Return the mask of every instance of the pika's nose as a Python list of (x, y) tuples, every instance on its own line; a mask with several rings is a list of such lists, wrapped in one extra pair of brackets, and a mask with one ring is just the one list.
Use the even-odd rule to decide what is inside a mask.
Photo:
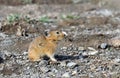
[(63, 36), (67, 36), (69, 35), (65, 32), (63, 31), (61, 32), (65, 35)]

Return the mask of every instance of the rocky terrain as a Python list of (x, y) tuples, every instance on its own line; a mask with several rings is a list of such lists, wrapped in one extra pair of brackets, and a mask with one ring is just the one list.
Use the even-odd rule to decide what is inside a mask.
[[(0, 8), (0, 62), (0, 78), (120, 78), (120, 48), (119, 50), (120, 42), (120, 11), (118, 10), (114, 10), (107, 8), (87, 3), (83, 3), (85, 4), (78, 4), (56, 5), (36, 5), (36, 4), (17, 6), (7, 6), (1, 5)], [(66, 38), (58, 44), (58, 49), (57, 47), (55, 58), (59, 61), (56, 63), (50, 63), (52, 62), (48, 59), (50, 58), (44, 57), (42, 61), (36, 62), (29, 62), (27, 54), (28, 54), (27, 50), (30, 43), (34, 38), (40, 35), (45, 34), (43, 32), (48, 29), (60, 29), (68, 33), (68, 37)]]

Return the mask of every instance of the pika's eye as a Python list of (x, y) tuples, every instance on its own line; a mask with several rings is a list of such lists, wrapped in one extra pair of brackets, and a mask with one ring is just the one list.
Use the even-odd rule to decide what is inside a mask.
[(59, 34), (58, 30), (56, 33), (57, 34)]

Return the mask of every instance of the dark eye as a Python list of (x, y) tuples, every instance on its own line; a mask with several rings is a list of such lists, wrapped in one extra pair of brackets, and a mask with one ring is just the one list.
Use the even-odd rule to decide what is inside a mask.
[(58, 30), (56, 33), (57, 34), (59, 34)]

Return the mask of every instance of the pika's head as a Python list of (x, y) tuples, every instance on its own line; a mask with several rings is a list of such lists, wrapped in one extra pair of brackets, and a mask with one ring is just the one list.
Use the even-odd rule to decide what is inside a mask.
[(67, 36), (67, 33), (59, 30), (54, 30), (56, 31), (46, 31), (45, 34), (47, 39), (51, 41), (59, 41), (63, 39), (63, 38)]

